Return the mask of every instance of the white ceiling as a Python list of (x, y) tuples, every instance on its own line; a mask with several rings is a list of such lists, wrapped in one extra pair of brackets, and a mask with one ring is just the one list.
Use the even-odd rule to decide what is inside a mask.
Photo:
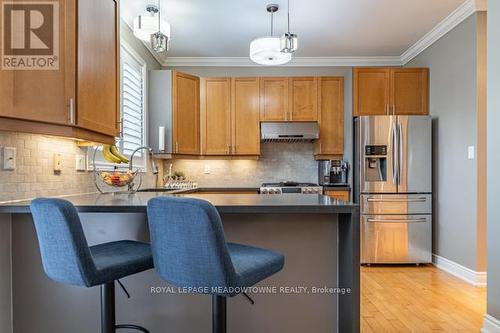
[[(291, 30), (299, 36), (299, 48), (295, 57), (365, 57), (400, 56), (411, 46), (467, 0), (291, 0)], [(171, 49), (168, 54), (169, 57), (247, 57), (249, 45), (252, 39), (270, 34), (270, 17), (265, 8), (268, 3), (277, 3), (281, 6), (280, 10), (275, 16), (275, 33), (280, 34), (286, 31), (286, 0), (161, 0), (162, 14), (170, 22), (172, 29)], [(134, 17), (144, 11), (146, 4), (158, 2), (149, 0), (121, 0), (122, 17), (131, 26)]]

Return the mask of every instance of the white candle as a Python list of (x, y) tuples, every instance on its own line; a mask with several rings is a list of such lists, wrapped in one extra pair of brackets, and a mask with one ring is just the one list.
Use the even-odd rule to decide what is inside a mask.
[(159, 126), (159, 132), (158, 130), (159, 139), (159, 143), (158, 147), (159, 151), (165, 151), (165, 127), (163, 126)]

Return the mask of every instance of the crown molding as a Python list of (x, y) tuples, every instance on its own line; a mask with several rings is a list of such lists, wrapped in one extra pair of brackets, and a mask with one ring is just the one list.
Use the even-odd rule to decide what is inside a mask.
[(471, 15), (477, 11), (486, 10), (486, 0), (467, 0), (433, 28), (433, 29), (426, 34), (414, 44), (407, 49), (401, 56), (402, 65), (405, 65), (429, 47), (446, 34), (457, 26)]
[[(278, 67), (316, 67), (369, 66), (402, 66), (400, 56), (380, 56), (378, 57), (297, 57), (292, 59), (292, 61)], [(180, 67), (184, 66), (188, 67), (192, 66), (237, 67), (263, 67), (253, 62), (247, 57), (167, 57), (162, 66)]]

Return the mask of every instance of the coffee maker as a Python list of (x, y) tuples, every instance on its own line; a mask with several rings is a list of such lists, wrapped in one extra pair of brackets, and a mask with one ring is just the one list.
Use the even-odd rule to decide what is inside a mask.
[(326, 186), (343, 186), (348, 185), (348, 179), (349, 165), (347, 161), (341, 160), (323, 160), (319, 162), (319, 184)]

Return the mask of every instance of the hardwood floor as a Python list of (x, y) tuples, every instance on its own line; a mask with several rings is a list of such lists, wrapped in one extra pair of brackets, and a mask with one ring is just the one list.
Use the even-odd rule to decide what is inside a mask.
[(483, 316), (486, 310), (486, 288), (475, 287), (449, 274), (429, 265), (430, 266), (383, 266), (361, 267), (361, 333), (409, 332), (479, 332), (482, 326)]

